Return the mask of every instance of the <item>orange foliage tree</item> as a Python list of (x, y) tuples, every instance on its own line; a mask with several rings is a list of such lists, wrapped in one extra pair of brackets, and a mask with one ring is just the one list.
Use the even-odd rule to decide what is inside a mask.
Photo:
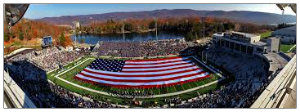
[[(6, 43), (13, 42), (11, 41), (16, 40), (15, 37), (17, 37), (23, 39), (19, 41), (24, 42), (26, 42), (31, 40), (34, 39), (38, 40), (44, 37), (49, 35), (52, 36), (53, 40), (54, 41), (58, 40), (58, 36), (59, 37), (61, 33), (66, 32), (70, 29), (67, 27), (58, 26), (54, 25), (39, 21), (35, 21), (26, 19), (23, 19), (19, 21), (15, 26), (11, 27), (10, 32), (6, 29), (4, 30), (5, 40)], [(32, 44), (36, 44), (34, 43), (29, 43)]]

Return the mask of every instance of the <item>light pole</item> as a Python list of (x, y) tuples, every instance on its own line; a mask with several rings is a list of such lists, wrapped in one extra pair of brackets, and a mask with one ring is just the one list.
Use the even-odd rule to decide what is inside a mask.
[(125, 43), (125, 23), (126, 19), (123, 20), (122, 31), (123, 40)]
[(158, 41), (157, 32), (158, 32), (157, 29), (157, 18), (155, 18), (155, 25), (156, 37), (157, 42)]
[(122, 34), (124, 43), (125, 42), (125, 38), (124, 29), (125, 25), (123, 21), (122, 30)]
[(205, 37), (205, 19), (206, 18), (202, 17), (203, 29), (203, 37)]

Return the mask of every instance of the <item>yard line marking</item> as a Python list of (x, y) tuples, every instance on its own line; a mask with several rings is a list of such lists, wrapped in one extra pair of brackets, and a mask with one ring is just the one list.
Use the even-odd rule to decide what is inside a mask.
[(291, 52), (291, 50), (295, 47), (297, 46), (295, 45), (291, 47), (287, 52)]
[(77, 64), (69, 69), (62, 72), (58, 74), (53, 74), (50, 76), (56, 75), (53, 77), (57, 77), (73, 69), (82, 64), (91, 59), (95, 59), (93, 58), (88, 58), (83, 61)]

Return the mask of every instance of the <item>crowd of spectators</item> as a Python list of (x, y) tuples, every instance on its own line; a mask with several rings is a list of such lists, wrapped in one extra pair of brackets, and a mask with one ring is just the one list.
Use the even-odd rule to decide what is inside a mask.
[[(83, 98), (83, 96), (77, 95), (59, 86), (48, 82), (46, 78), (46, 72), (57, 68), (61, 65), (65, 65), (84, 55), (82, 53), (75, 51), (77, 50), (71, 51), (63, 50), (56, 47), (52, 47), (42, 50), (29, 52), (31, 53), (17, 55), (6, 61), (4, 68), (30, 98), (34, 102), (37, 107), (62, 107), (66, 108), (71, 107), (96, 108), (116, 108), (120, 106), (109, 103), (109, 101), (105, 102), (94, 100), (91, 96), (87, 96), (89, 100)], [(217, 108), (223, 107), (230, 108), (237, 107), (241, 108), (246, 107), (250, 107), (251, 105), (269, 83), (272, 80), (267, 78), (266, 67), (263, 62), (259, 59), (245, 56), (241, 57), (236, 57), (227, 51), (223, 50), (218, 50), (214, 51), (207, 51), (203, 53), (210, 58), (207, 60), (214, 63), (218, 66), (222, 67), (227, 70), (233, 72), (235, 76), (235, 81), (227, 83), (216, 90), (197, 97), (191, 101), (184, 101), (178, 97), (170, 99), (164, 99), (166, 104), (172, 104), (174, 105), (169, 107), (186, 108)], [(126, 57), (138, 57), (162, 55), (177, 54), (181, 52), (182, 50), (187, 48), (187, 43), (181, 40), (173, 39), (175, 40), (166, 40), (143, 42), (114, 42), (98, 43), (99, 47), (95, 48), (94, 51), (98, 51), (98, 55), (106, 55)], [(110, 91), (111, 95), (116, 95), (121, 97), (128, 96), (140, 96), (153, 95), (153, 93), (136, 91), (131, 92), (125, 91)], [(194, 53), (199, 48), (195, 47), (187, 50), (187, 53)], [(198, 56), (199, 59), (203, 58), (203, 56)], [(248, 63), (246, 64), (240, 64), (242, 63)]]
[(138, 90), (130, 91), (121, 91), (112, 90), (108, 91), (111, 95), (125, 98), (134, 98), (136, 96), (150, 96), (155, 94), (151, 91), (142, 91)]
[[(24, 61), (19, 61), (10, 63), (6, 63), (4, 64), (4, 68), (18, 85), (26, 94), (37, 107), (55, 107), (55, 103), (59, 103), (62, 102), (62, 99), (58, 99), (55, 94), (52, 93), (49, 88), (49, 85), (46, 79), (46, 75), (45, 71), (27, 61), (23, 60)], [(68, 104), (57, 104), (66, 106), (67, 105)], [(71, 107), (69, 106), (67, 106), (67, 107)]]
[[(119, 106), (118, 105), (114, 105), (108, 102), (103, 102), (91, 99), (91, 96), (88, 96), (89, 98), (84, 99), (83, 96), (81, 96), (75, 93), (73, 93), (59, 86), (53, 85), (55, 84), (50, 84), (50, 88), (53, 93), (54, 91), (54, 94), (58, 95), (58, 96), (61, 100), (62, 98), (64, 102), (60, 102), (63, 104), (69, 104), (68, 108), (69, 107), (87, 108), (119, 108)], [(60, 104), (59, 106), (61, 106)], [(65, 107), (64, 105), (63, 107)]]
[(259, 85), (254, 85), (254, 81), (252, 80), (245, 80), (241, 81), (236, 81), (223, 86), (219, 89), (215, 91), (211, 91), (211, 92), (204, 95), (202, 95), (194, 99), (190, 102), (185, 103), (176, 105), (175, 107), (180, 108), (225, 108), (223, 107), (230, 108), (249, 108), (252, 104), (257, 98), (267, 85), (267, 83), (262, 83)]
[(96, 46), (93, 51), (98, 53), (99, 56), (106, 56), (125, 57), (147, 57), (156, 56), (173, 55), (177, 55), (183, 50), (187, 48), (188, 46), (187, 42), (182, 39), (167, 39), (165, 40), (152, 41), (138, 42), (98, 42)]
[[(259, 58), (255, 58), (251, 56), (238, 56), (238, 54), (229, 52), (224, 49), (220, 49), (212, 51), (204, 51), (203, 55), (209, 57), (209, 61), (214, 61), (215, 64), (227, 70), (231, 71), (235, 78), (234, 82), (230, 82), (223, 85), (218, 89), (205, 94), (200, 95), (197, 97), (189, 100), (184, 100), (179, 97), (171, 98), (167, 98), (163, 101), (168, 107), (185, 108), (225, 108), (223, 107), (230, 108), (249, 108), (262, 92), (272, 79), (268, 78), (267, 70), (268, 66), (264, 61)], [(112, 94), (121, 97), (133, 96), (146, 95), (150, 95), (152, 94), (138, 92), (118, 91), (111, 91)], [(199, 47), (193, 47), (186, 51), (190, 52), (197, 51), (199, 55), (203, 53), (198, 51)], [(153, 106), (153, 103), (147, 104), (146, 103), (142, 106)], [(201, 60), (201, 55), (197, 56), (197, 58)], [(162, 104), (158, 107), (164, 107)], [(246, 64), (241, 64), (242, 63), (248, 63)], [(204, 47), (200, 49), (205, 49)]]
[[(199, 53), (198, 59), (204, 58), (205, 61), (208, 61), (208, 63), (212, 63), (216, 66), (220, 67), (228, 71), (229, 74), (232, 74), (235, 79), (234, 81), (227, 83), (216, 90), (199, 96), (195, 98), (190, 101), (186, 101), (185, 103), (181, 103), (181, 99), (177, 99), (177, 103), (172, 103), (178, 108), (225, 108), (223, 107), (230, 108), (249, 108), (252, 104), (258, 97), (266, 87), (272, 79), (268, 79), (268, 73), (267, 64), (261, 59), (257, 57), (247, 56), (239, 56), (238, 54), (229, 52), (225, 49), (215, 49), (211, 50), (204, 50), (204, 52)], [(206, 59), (207, 55), (209, 58)]]
[(34, 50), (30, 52), (22, 53), (16, 55), (10, 58), (5, 60), (4, 68), (18, 85), (28, 96), (34, 103), (37, 107), (47, 108), (58, 107), (62, 107), (66, 108), (70, 107), (74, 108), (75, 107), (82, 107), (87, 108), (96, 107), (102, 108), (117, 107), (116, 105), (112, 105), (106, 102), (101, 102), (93, 100), (89, 101), (90, 100), (83, 100), (82, 96), (76, 96), (72, 93), (62, 88), (47, 81), (46, 72), (50, 70), (56, 69), (60, 64), (64, 65), (81, 57), (86, 52), (82, 52), (82, 50), (75, 50), (69, 51), (62, 48), (54, 47), (47, 48), (37, 51)]
[(41, 68), (46, 71), (50, 71), (58, 68), (62, 65), (66, 65), (71, 62), (83, 56), (84, 53), (73, 50), (71, 51), (66, 50), (62, 48), (56, 47), (51, 47), (42, 50), (34, 51), (24, 54), (19, 54), (9, 59), (8, 61), (13, 62), (25, 60), (30, 62)]
[(4, 64), (4, 70), (6, 70), (12, 78), (17, 84), (26, 94), (35, 105), (40, 108), (109, 108), (114, 107), (112, 108), (117, 108), (120, 106), (111, 104), (108, 102), (102, 102), (94, 100), (92, 100), (93, 98), (84, 99), (83, 96), (78, 95), (67, 90), (61, 87), (47, 81), (46, 75), (46, 71), (25, 60), (19, 61), (21, 60), (13, 62), (8, 62)]
[[(23, 73), (25, 74), (27, 72), (16, 72), (9, 70), (10, 75), (19, 86), (28, 96), (33, 103), (39, 108), (118, 108), (118, 105), (113, 105), (108, 102), (102, 102), (95, 100), (91, 100), (91, 98), (89, 98), (90, 100), (83, 99), (83, 96), (77, 95), (61, 87), (48, 82), (46, 79), (25, 79), (23, 75), (17, 73)], [(21, 70), (25, 70), (26, 67), (28, 70), (28, 62), (23, 64), (27, 66), (23, 66)], [(41, 73), (43, 72), (41, 71), (35, 71)], [(37, 73), (36, 75), (42, 75)]]

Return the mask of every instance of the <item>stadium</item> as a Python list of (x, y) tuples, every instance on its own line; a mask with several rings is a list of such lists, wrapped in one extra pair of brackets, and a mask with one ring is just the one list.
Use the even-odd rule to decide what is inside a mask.
[[(274, 82), (280, 84), (290, 80), (294, 81), (296, 69), (296, 54), (295, 50), (290, 49), (292, 55), (286, 55), (280, 51), (280, 39), (273, 37), (263, 38), (259, 35), (228, 30), (223, 32), (215, 32), (208, 38), (202, 38), (201, 41), (193, 42), (188, 41), (184, 38), (170, 39), (163, 39), (143, 41), (121, 41), (115, 42), (99, 41), (94, 45), (87, 44), (64, 47), (52, 44), (52, 40), (51, 36), (46, 36), (42, 43), (43, 47), (39, 49), (29, 48), (20, 48), (4, 56), (4, 73), (5, 95), (14, 96), (9, 98), (22, 103), (16, 103), (5, 99), (11, 107), (32, 108), (36, 107), (41, 108), (141, 108), (251, 108), (268, 108), (261, 106), (273, 104), (272, 100), (262, 103), (258, 100), (269, 96), (262, 96), (266, 91)], [(286, 75), (284, 79), (277, 79), (282, 75)], [(275, 100), (279, 99), (283, 96), (275, 96)], [(293, 88), (293, 84), (289, 83), (289, 85), (284, 85)]]

